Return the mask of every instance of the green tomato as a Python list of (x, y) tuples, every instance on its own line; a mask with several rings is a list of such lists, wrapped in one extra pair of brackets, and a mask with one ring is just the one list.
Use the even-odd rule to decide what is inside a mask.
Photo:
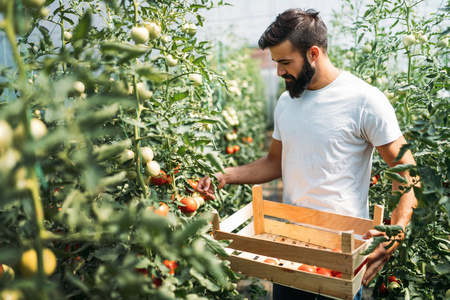
[(143, 44), (147, 42), (149, 38), (149, 32), (146, 27), (133, 27), (130, 34), (131, 37), (136, 44)]
[(415, 39), (416, 40), (414, 35), (412, 34), (408, 35), (404, 35), (402, 41), (405, 48), (407, 48), (415, 43)]
[(187, 30), (188, 34), (192, 36), (195, 35), (195, 34), (197, 30), (197, 26), (194, 24), (192, 23), (188, 25), (188, 29)]
[(445, 300), (449, 300), (450, 298), (450, 289), (448, 289), (445, 294)]
[(12, 289), (4, 289), (0, 294), (0, 299), (3, 300), (20, 300), (25, 299), (23, 294), (20, 290)]
[(448, 37), (442, 39), (438, 42), (437, 46), (443, 48), (448, 47), (449, 41)]
[(427, 43), (428, 39), (427, 36), (423, 35), (421, 35), (417, 38), (417, 42), (421, 44), (423, 44)]
[(154, 22), (152, 22), (144, 24), (145, 28), (147, 29), (149, 33), (149, 37), (150, 39), (154, 39), (158, 38), (161, 34), (162, 30), (160, 25), (159, 25)]
[(175, 67), (177, 65), (178, 61), (178, 59), (176, 59), (171, 55), (170, 54), (165, 57), (165, 62), (168, 67)]
[(136, 86), (138, 97), (139, 95), (139, 100), (142, 101), (148, 100), (153, 94), (153, 92), (148, 89), (146, 84), (143, 82), (138, 82)]
[(366, 43), (362, 48), (362, 52), (366, 54), (368, 54), (372, 52), (372, 46), (368, 43)]
[(84, 83), (80, 81), (76, 81), (74, 84), (72, 89), (74, 93), (78, 96), (82, 95), (85, 91), (85, 87)]
[(347, 59), (351, 59), (355, 56), (354, 55), (353, 51), (349, 51), (351, 50), (347, 51), (345, 54), (345, 56)]
[(5, 121), (4, 120), (0, 120), (0, 150), (9, 148), (12, 143), (13, 137), (13, 133), (12, 129), (9, 124)]
[(150, 147), (142, 147), (141, 150), (142, 162), (145, 164), (153, 160), (154, 156), (153, 151)]
[(389, 293), (398, 293), (401, 289), (401, 287), (399, 283), (395, 281), (392, 281), (394, 282), (389, 283), (388, 288)]
[(191, 83), (195, 86), (199, 86), (201, 85), (203, 81), (202, 80), (202, 76), (199, 74), (189, 74), (189, 79)]
[(68, 41), (72, 39), (72, 33), (68, 32), (69, 31), (64, 31), (64, 38), (67, 42)]
[(30, 121), (30, 124), (31, 132), (35, 140), (37, 140), (41, 138), (47, 134), (47, 128), (45, 124), (40, 120), (36, 118), (32, 118)]
[(145, 164), (144, 170), (145, 174), (149, 176), (154, 177), (158, 176), (160, 172), (161, 171), (160, 166), (156, 161), (150, 161), (149, 163)]
[(118, 159), (118, 162), (123, 165), (127, 165), (125, 166), (131, 165), (134, 160), (135, 156), (135, 154), (132, 150), (128, 149), (127, 149), (123, 151)]

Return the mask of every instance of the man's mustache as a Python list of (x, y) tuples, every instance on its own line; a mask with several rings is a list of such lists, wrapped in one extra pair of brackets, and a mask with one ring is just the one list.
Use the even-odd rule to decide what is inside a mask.
[(285, 79), (289, 79), (296, 80), (296, 79), (293, 75), (287, 74), (283, 74), (281, 77)]

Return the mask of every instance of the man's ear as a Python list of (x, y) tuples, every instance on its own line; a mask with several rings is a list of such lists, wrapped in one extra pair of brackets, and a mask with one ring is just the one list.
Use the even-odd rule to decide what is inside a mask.
[(316, 46), (312, 46), (309, 50), (308, 53), (308, 57), (311, 63), (315, 62), (319, 57), (320, 53), (321, 55), (321, 50), (320, 48)]

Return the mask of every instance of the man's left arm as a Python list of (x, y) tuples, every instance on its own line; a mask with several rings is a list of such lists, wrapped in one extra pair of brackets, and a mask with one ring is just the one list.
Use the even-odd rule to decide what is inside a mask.
[[(388, 144), (376, 147), (380, 155), (389, 166), (390, 167), (400, 164), (410, 164), (415, 165), (415, 161), (412, 154), (408, 149), (400, 160), (396, 161), (395, 160), (402, 146), (407, 143), (403, 136), (402, 136), (395, 141)], [(408, 192), (403, 194), (398, 205), (391, 214), (391, 225), (400, 225), (404, 229), (412, 217), (413, 209), (417, 204), (413, 189), (411, 188)], [(399, 244), (396, 242), (393, 246), (386, 250), (384, 247), (386, 245), (380, 245), (370, 254), (366, 272), (363, 278), (363, 284), (369, 283), (377, 273), (389, 259)], [(410, 176), (408, 171), (398, 173), (403, 177), (407, 177), (409, 185), (418, 184), (417, 178), (413, 178)], [(368, 239), (374, 236), (382, 236), (385, 234), (373, 229), (372, 229), (363, 236), (363, 238)], [(392, 191), (399, 191), (400, 183), (393, 180)]]

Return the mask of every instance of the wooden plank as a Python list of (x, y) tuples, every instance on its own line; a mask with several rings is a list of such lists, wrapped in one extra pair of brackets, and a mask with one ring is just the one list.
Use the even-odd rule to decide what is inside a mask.
[(384, 224), (383, 223), (384, 211), (384, 207), (380, 205), (375, 205), (374, 207), (374, 211), (373, 226), (380, 225)]
[(213, 210), (212, 215), (213, 213), (212, 226), (213, 224), (213, 229), (216, 230), (220, 230), (220, 224), (219, 215), (217, 211), (218, 210)]
[(265, 232), (264, 227), (264, 209), (263, 205), (264, 205), (262, 193), (262, 186), (260, 185), (254, 185), (252, 188), (253, 208), (253, 212), (254, 228), (255, 234), (259, 234)]
[(320, 294), (339, 299), (353, 299), (353, 298), (357, 291), (353, 290), (358, 286), (351, 281), (338, 278), (322, 276), (322, 275), (304, 272), (256, 261), (250, 260), (232, 255), (226, 259), (231, 262), (231, 267), (234, 271), (267, 280), (284, 285)]
[(237, 233), (238, 235), (249, 236), (251, 236), (250, 237), (255, 235), (254, 228), (254, 222), (252, 221)]
[[(354, 238), (354, 231), (352, 230), (350, 231), (342, 232), (342, 239), (341, 248), (343, 253), (353, 253), (355, 249)], [(351, 272), (343, 272), (342, 274), (342, 278), (345, 279), (350, 279), (350, 280), (354, 278), (353, 270), (349, 271)]]
[(220, 227), (222, 231), (231, 232), (238, 227), (247, 220), (253, 216), (253, 207), (251, 202), (220, 223)]
[(351, 217), (333, 213), (319, 211), (311, 209), (264, 200), (264, 214), (270, 216), (289, 220), (295, 222), (305, 223), (317, 226), (328, 228), (335, 230), (342, 231), (354, 230), (356, 234), (363, 235), (370, 229), (373, 227), (373, 221), (368, 219)]
[(279, 235), (301, 241), (332, 249), (341, 245), (341, 235), (337, 233), (320, 230), (313, 228), (296, 225), (269, 219), (265, 219), (266, 228), (266, 232)]
[(276, 257), (284, 260), (314, 265), (342, 272), (351, 273), (354, 269), (352, 264), (353, 258), (352, 254), (333, 252), (330, 250), (322, 250), (298, 245), (286, 244), (281, 242), (264, 240), (262, 239), (241, 236), (236, 234), (219, 231), (215, 231), (215, 239), (220, 240), (224, 239), (233, 241), (228, 247), (239, 251), (243, 251), (271, 257)]

